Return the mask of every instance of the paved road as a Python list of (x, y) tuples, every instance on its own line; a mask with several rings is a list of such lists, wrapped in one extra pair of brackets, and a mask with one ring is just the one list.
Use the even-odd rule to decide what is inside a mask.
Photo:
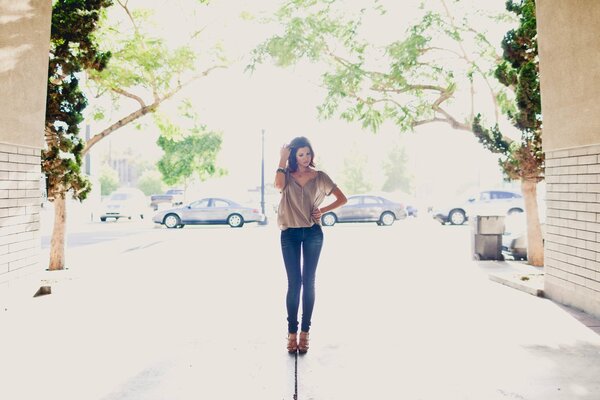
[(171, 230), (122, 224), (102, 225), (102, 229), (130, 227), (135, 232), (95, 244), (71, 248), (68, 253), (69, 270), (45, 276), (53, 286), (53, 295), (32, 299), (13, 295), (6, 311), (0, 313), (3, 339), (0, 343), (0, 398), (98, 399), (102, 400), (157, 399), (293, 399), (366, 399), (600, 399), (600, 338), (555, 304), (489, 281), (470, 259), (468, 227), (443, 226), (423, 219), (402, 221), (389, 228), (369, 224), (340, 225), (327, 229), (317, 280), (317, 298), (309, 354), (296, 359), (285, 354), (285, 277), (278, 246), (278, 231), (272, 226), (248, 225), (241, 229), (218, 226)]

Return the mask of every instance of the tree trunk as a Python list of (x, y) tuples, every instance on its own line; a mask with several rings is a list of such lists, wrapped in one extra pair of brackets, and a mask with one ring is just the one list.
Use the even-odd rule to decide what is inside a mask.
[(54, 203), (54, 223), (51, 241), (49, 270), (60, 270), (64, 269), (65, 255), (65, 243), (66, 219), (66, 201), (64, 196), (60, 195), (55, 196)]
[(528, 244), (527, 255), (528, 263), (531, 265), (541, 267), (544, 265), (544, 256), (543, 241), (538, 209), (537, 196), (537, 181), (532, 180), (522, 179), (521, 184), (522, 192), (524, 197), (527, 226), (527, 240)]

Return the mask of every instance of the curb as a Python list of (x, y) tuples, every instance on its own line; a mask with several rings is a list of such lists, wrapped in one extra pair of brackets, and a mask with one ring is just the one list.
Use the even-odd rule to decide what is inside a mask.
[(521, 280), (519, 276), (510, 276), (493, 274), (489, 274), (489, 279), (493, 281), (513, 288), (519, 290), (537, 297), (544, 297), (544, 292), (542, 288), (537, 287), (533, 284), (528, 284)]

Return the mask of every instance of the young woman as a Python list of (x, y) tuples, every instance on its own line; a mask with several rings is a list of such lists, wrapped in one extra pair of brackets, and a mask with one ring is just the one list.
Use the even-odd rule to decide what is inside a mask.
[[(323, 242), (323, 234), (320, 223), (321, 215), (346, 203), (347, 198), (326, 173), (315, 169), (313, 148), (306, 137), (297, 137), (281, 148), (279, 165), (275, 178), (275, 187), (281, 191), (281, 198), (278, 209), (278, 224), (281, 230), (281, 246), (288, 282), (286, 301), (288, 328), (288, 336), (287, 349), (289, 353), (299, 352), (304, 355), (308, 350), (308, 338), (315, 298), (315, 274)], [(301, 331), (298, 336), (298, 314), (301, 297), (302, 305)], [(320, 207), (325, 197), (333, 194), (335, 200), (326, 206)]]

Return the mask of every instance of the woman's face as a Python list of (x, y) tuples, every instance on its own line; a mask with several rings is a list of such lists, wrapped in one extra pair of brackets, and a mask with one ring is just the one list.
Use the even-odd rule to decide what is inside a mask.
[(307, 147), (302, 147), (297, 149), (296, 155), (296, 159), (298, 166), (303, 166), (301, 167), (307, 168), (310, 164), (312, 160), (312, 154), (310, 150), (310, 147), (306, 146)]

